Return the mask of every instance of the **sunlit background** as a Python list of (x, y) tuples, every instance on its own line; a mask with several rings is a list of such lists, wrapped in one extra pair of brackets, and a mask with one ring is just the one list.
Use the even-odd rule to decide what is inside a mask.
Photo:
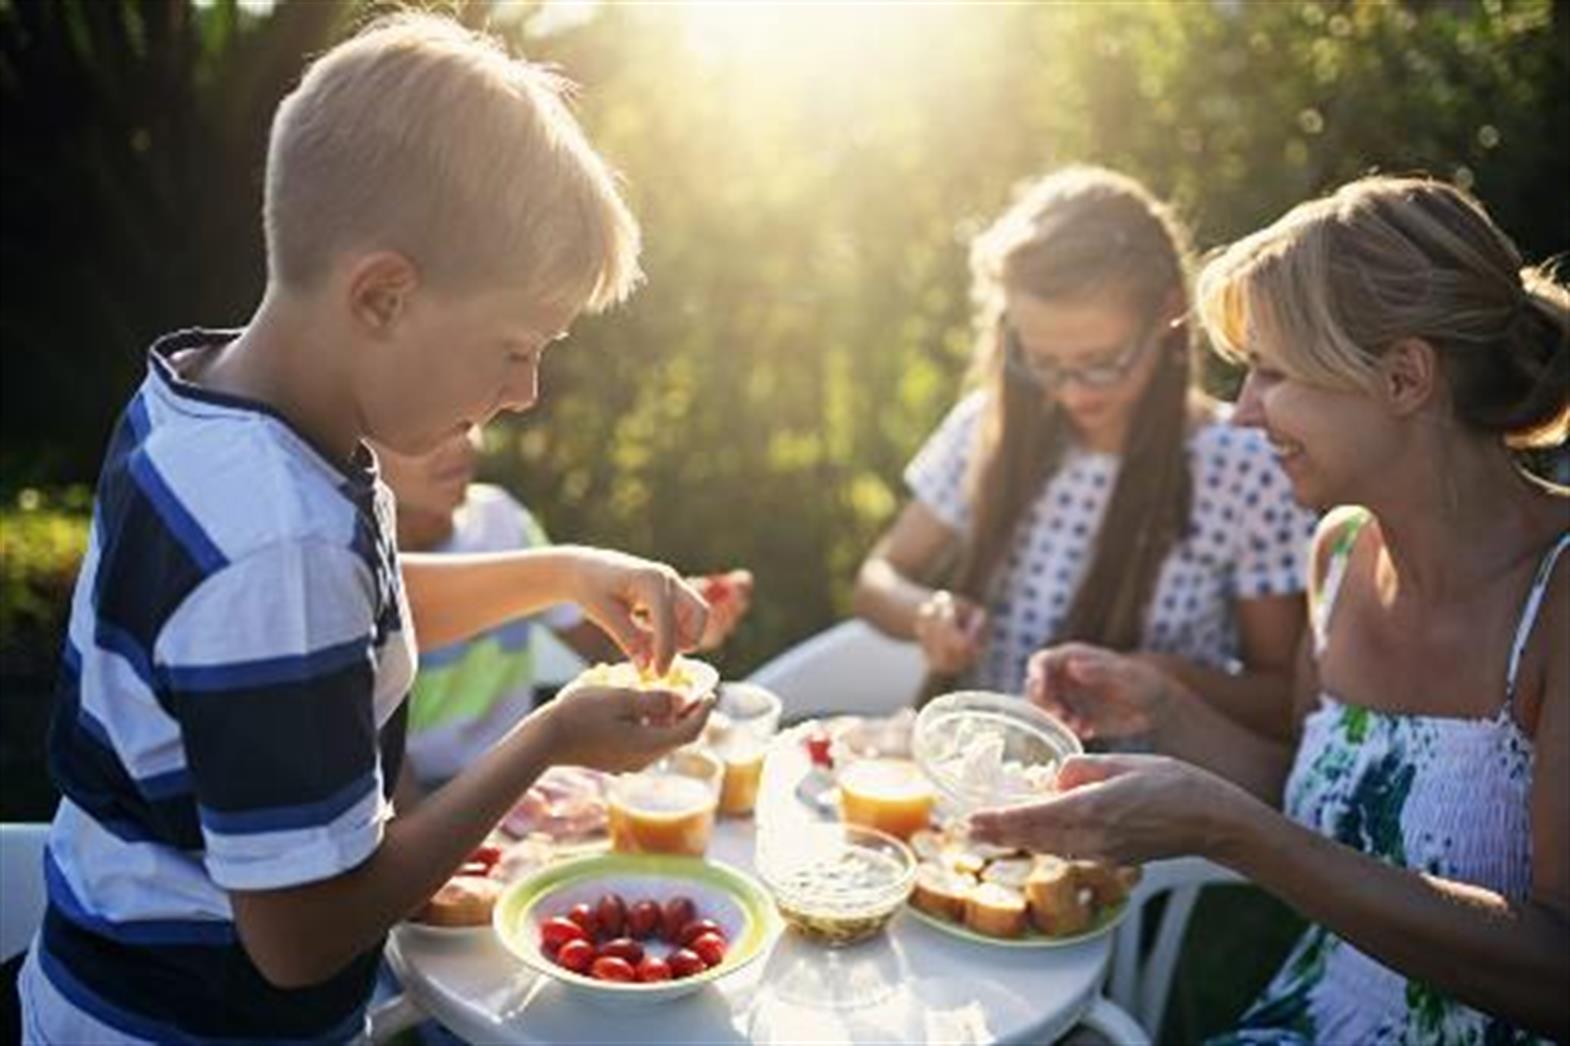
[[(1369, 170), (1427, 170), (1476, 189), (1534, 260), (1569, 244), (1570, 20), (1548, 3), (1191, 2), (1136, 4), (623, 4), (559, 2), (435, 4), (504, 35), (527, 56), (557, 64), (583, 87), (577, 105), (594, 140), (622, 172), (646, 233), (648, 285), (625, 310), (584, 323), (548, 364), (544, 402), (530, 415), (489, 432), (487, 470), (534, 505), (554, 534), (656, 554), (691, 569), (750, 564), (762, 586), (754, 617), (726, 655), (736, 672), (843, 613), (853, 569), (900, 499), (899, 470), (956, 393), (971, 340), (964, 246), (1020, 180), (1067, 161), (1096, 161), (1129, 170), (1176, 203), (1206, 248), (1259, 225), (1299, 199)], [(8, 666), (53, 665), (53, 636), (81, 538), (81, 511), (113, 416), (138, 377), (147, 340), (178, 325), (242, 323), (261, 290), (260, 181), (268, 116), (306, 59), (389, 5), (321, 0), (0, 1), (5, 369), (0, 494), (6, 507), (3, 608)]]

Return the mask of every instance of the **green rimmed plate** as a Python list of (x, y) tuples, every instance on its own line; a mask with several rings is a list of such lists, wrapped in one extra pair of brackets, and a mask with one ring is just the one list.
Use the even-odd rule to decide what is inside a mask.
[[(597, 1005), (614, 1009), (632, 1008), (681, 997), (738, 970), (765, 954), (782, 926), (770, 897), (756, 880), (729, 865), (700, 858), (612, 853), (553, 864), (508, 887), (493, 910), (493, 927), (502, 944), (529, 967), (560, 982), (568, 990)], [(691, 897), (701, 917), (714, 920), (724, 931), (730, 946), (721, 965), (685, 979), (645, 984), (599, 981), (560, 967), (540, 950), (538, 926), (547, 918), (565, 914), (576, 903), (594, 904), (606, 893), (618, 893), (629, 905), (645, 898), (662, 903), (675, 896)]]
[(908, 914), (936, 929), (957, 937), (987, 945), (1017, 948), (1051, 948), (1073, 946), (1099, 937), (1113, 930), (1127, 913), (1129, 905), (1126, 900), (1098, 913), (1090, 928), (1079, 934), (1064, 936), (1049, 936), (1032, 929), (1023, 936), (1015, 938), (998, 937), (979, 933), (962, 924), (951, 922), (907, 903), (905, 907)]

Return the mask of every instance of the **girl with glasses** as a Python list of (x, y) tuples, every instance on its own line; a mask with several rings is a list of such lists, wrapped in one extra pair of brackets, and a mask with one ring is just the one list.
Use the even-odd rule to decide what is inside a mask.
[(1247, 725), (1276, 734), (1285, 729), (1285, 678), (1304, 622), (1303, 557), (1313, 518), (1297, 507), (1262, 435), (1230, 427), (1191, 384), (1186, 234), (1170, 211), (1132, 179), (1104, 168), (1065, 169), (1036, 181), (972, 246), (978, 333), (973, 385), (909, 465), (905, 477), (915, 496), (865, 561), (856, 584), (857, 612), (889, 634), (918, 639), (934, 677), (928, 691), (960, 685), (1022, 693), (1028, 657), (1046, 645), (1075, 639), (1134, 653), (1190, 684)]

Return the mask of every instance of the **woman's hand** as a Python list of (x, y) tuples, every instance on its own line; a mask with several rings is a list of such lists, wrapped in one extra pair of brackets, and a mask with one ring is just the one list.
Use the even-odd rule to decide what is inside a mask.
[(1033, 655), (1027, 665), (1026, 694), (1031, 701), (1063, 721), (1082, 738), (1105, 737), (1118, 738), (1150, 732), (1160, 721), (1171, 697), (1172, 679), (1158, 667), (1158, 655), (1120, 654), (1093, 645), (1074, 642), (1048, 648)]
[(1065, 761), (1058, 774), (1059, 794), (1032, 804), (976, 812), (970, 819), (972, 835), (978, 841), (1077, 858), (1099, 858), (1126, 865), (1189, 853), (1215, 858), (1246, 824), (1250, 815), (1266, 808), (1246, 793), (1208, 771), (1169, 757), (1142, 755), (1074, 756)]
[(579, 766), (610, 772), (638, 770), (680, 746), (696, 739), (703, 729), (714, 701), (712, 693), (693, 700), (665, 691), (620, 689), (595, 686), (568, 687), (554, 700), (529, 718), (540, 717), (547, 741), (546, 749), (553, 764)]
[(923, 602), (918, 609), (913, 631), (931, 671), (947, 674), (957, 673), (971, 666), (980, 656), (987, 617), (986, 612), (974, 602), (945, 590), (938, 590)]
[(704, 601), (670, 566), (617, 552), (586, 547), (562, 551), (572, 557), (571, 592), (588, 617), (609, 635), (635, 664), (664, 676), (678, 651), (695, 649), (703, 635), (710, 611)]

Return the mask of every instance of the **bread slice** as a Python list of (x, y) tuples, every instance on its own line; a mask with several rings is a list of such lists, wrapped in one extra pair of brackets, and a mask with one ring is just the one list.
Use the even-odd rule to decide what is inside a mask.
[(1051, 856), (1038, 856), (1025, 884), (1024, 893), (1028, 901), (1030, 918), (1037, 929), (1050, 936), (1065, 936), (1080, 933), (1088, 929), (1093, 919), (1088, 889), (1082, 892), (1075, 870), (1069, 862)]
[(1112, 906), (1122, 902), (1128, 896), (1130, 885), (1124, 870), (1108, 862), (1096, 860), (1074, 860), (1069, 863), (1079, 885), (1090, 890), (1093, 902), (1098, 907)]
[(491, 921), (492, 910), (504, 887), (503, 883), (493, 879), (469, 875), (457, 875), (448, 880), (412, 918), (416, 921), (438, 926), (450, 927), (483, 926)]
[(988, 863), (981, 874), (981, 881), (992, 882), (1018, 890), (1023, 888), (1034, 866), (1034, 860), (1029, 857), (1008, 857), (994, 860)]
[(1018, 937), (1024, 933), (1028, 924), (1028, 913), (1026, 898), (1020, 891), (994, 883), (982, 883), (966, 899), (964, 919), (967, 926), (976, 932), (995, 937)]
[(966, 846), (952, 845), (943, 849), (939, 856), (939, 862), (954, 871), (969, 875), (979, 875), (986, 865), (986, 859)]
[(911, 901), (920, 910), (951, 922), (962, 923), (965, 919), (967, 897), (978, 887), (974, 876), (956, 872), (934, 862), (924, 862), (918, 865)]

